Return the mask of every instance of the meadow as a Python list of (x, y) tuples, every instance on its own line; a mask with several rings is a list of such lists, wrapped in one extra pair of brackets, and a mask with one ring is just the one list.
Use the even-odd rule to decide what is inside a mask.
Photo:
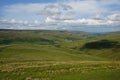
[(91, 33), (75, 31), (49, 31), (45, 30), (31, 31), (26, 31), (6, 30), (1, 30), (0, 33), (0, 80), (97, 80), (120, 80), (120, 32), (106, 33), (102, 34), (98, 33)]

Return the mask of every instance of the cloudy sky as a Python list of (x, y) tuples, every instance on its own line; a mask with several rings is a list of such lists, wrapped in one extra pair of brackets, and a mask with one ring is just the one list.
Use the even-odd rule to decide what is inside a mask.
[(97, 32), (103, 32), (116, 31), (120, 31), (120, 0), (0, 0), (0, 29), (38, 29), (57, 30), (76, 30), (80, 31)]

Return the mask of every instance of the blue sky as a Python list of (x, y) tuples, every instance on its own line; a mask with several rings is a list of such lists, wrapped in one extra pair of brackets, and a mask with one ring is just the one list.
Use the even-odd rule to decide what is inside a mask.
[[(79, 0), (1, 0), (0, 5), (0, 29), (41, 29), (60, 30), (58, 29), (65, 30), (75, 30), (95, 32), (103, 32), (116, 31), (120, 31), (120, 0)], [(108, 27), (109, 26), (111, 27)]]
[(1, 6), (14, 4), (23, 3), (53, 3), (58, 1), (56, 0), (1, 0), (0, 4)]

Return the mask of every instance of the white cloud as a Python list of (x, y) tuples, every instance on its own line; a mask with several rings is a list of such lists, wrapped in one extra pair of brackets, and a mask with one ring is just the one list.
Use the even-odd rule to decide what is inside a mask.
[(120, 21), (120, 13), (115, 13), (111, 15), (110, 14), (107, 18), (110, 20), (115, 21)]
[(99, 14), (96, 15), (91, 17), (92, 19), (97, 20), (103, 20), (105, 17), (103, 15)]
[(57, 21), (49, 17), (47, 17), (45, 21), (47, 23), (52, 23)]
[(120, 21), (118, 17), (119, 17), (118, 14), (110, 14), (112, 15), (108, 15), (108, 16), (101, 19), (102, 18), (98, 18), (101, 17), (97, 15), (97, 16), (89, 18), (72, 19), (67, 19), (66, 21), (66, 18), (61, 20), (52, 18), (51, 17), (47, 17), (44, 23), (39, 22), (41, 21), (36, 20), (33, 22), (24, 21), (20, 20), (10, 19), (12, 20), (0, 20), (0, 28), (4, 26), (6, 28), (12, 28), (10, 27), (15, 28), (19, 28), (17, 29), (22, 28), (24, 29), (25, 28), (31, 27), (37, 29), (35, 28), (40, 29), (48, 29), (53, 28), (51, 29), (55, 29), (59, 28), (58, 29), (62, 28), (62, 29), (66, 27), (69, 28), (72, 26), (77, 27), (82, 25), (93, 26), (91, 25), (98, 26), (118, 26), (120, 25)]
[(76, 12), (77, 15), (80, 16), (84, 16), (89, 15), (87, 16), (91, 15), (89, 16), (93, 15), (91, 16), (98, 14), (104, 13), (104, 12), (108, 11), (108, 9), (104, 7), (105, 8), (101, 7), (101, 3), (100, 5), (99, 2), (95, 0), (84, 0), (80, 1), (82, 0), (78, 0), (76, 1), (71, 1), (66, 4), (68, 4), (73, 7), (73, 11)]
[(120, 25), (120, 14), (114, 14), (110, 15), (106, 17), (104, 17), (104, 18), (97, 15), (97, 16), (90, 18), (88, 18), (84, 19), (86, 18), (74, 20), (65, 20), (64, 22), (72, 25), (72, 24), (76, 25), (75, 24), (79, 25), (77, 24), (82, 25), (107, 25), (111, 26), (112, 25), (117, 26), (115, 25)]
[(56, 16), (51, 16), (51, 18), (57, 21), (58, 19), (58, 21), (65, 20), (69, 20), (73, 19), (73, 16), (67, 15), (54, 15)]
[(39, 24), (40, 22), (37, 20), (34, 21), (35, 24)]
[(60, 11), (58, 6), (55, 4), (48, 4), (50, 5), (45, 5), (43, 9), (41, 10), (43, 11), (39, 11), (39, 14), (42, 15), (50, 16), (53, 15), (61, 14), (61, 11)]

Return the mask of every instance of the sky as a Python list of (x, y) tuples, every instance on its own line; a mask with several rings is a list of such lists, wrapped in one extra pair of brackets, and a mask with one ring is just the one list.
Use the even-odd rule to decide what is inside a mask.
[(120, 0), (0, 0), (0, 29), (27, 29), (36, 30), (40, 29), (45, 30), (73, 30), (91, 32), (105, 32), (120, 31)]

